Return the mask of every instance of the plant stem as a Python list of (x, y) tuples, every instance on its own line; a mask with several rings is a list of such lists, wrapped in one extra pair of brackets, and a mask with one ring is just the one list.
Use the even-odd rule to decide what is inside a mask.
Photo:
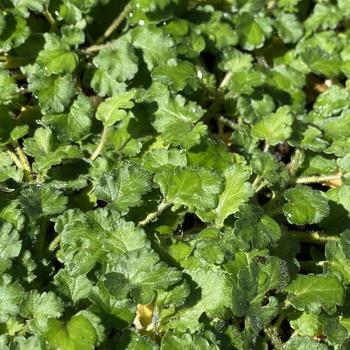
[(308, 232), (291, 230), (288, 232), (291, 234), (297, 239), (302, 242), (322, 245), (330, 241), (339, 241), (339, 237), (338, 236), (334, 236), (328, 235), (327, 234), (315, 231), (316, 232)]
[(21, 147), (20, 147), (17, 142), (15, 145), (15, 149), (18, 157), (12, 157), (16, 155), (12, 151), (8, 151), (11, 157), (14, 161), (17, 166), (23, 169), (25, 178), (28, 182), (32, 182), (33, 180), (32, 176), (32, 172), (30, 164), (26, 155), (23, 151)]
[(49, 251), (54, 251), (57, 247), (60, 242), (61, 236), (60, 238), (60, 234), (58, 234), (50, 244), (49, 247)]
[(223, 91), (226, 86), (229, 82), (232, 77), (232, 73), (231, 72), (227, 72), (222, 80), (219, 85), (215, 100), (213, 102), (209, 107), (206, 112), (202, 119), (204, 121), (208, 121), (214, 115), (218, 112), (222, 104), (225, 100), (225, 98), (229, 97), (233, 93), (231, 92), (226, 93), (228, 94), (224, 94)]
[(105, 144), (107, 137), (108, 129), (105, 125), (104, 127), (101, 136), (100, 142), (99, 143), (97, 147), (93, 153), (90, 158), (90, 160), (94, 161), (100, 154)]
[(267, 337), (276, 350), (282, 350), (283, 348), (283, 344), (280, 338), (277, 330), (273, 327), (268, 327), (268, 328), (264, 330), (264, 332)]
[(93, 45), (87, 48), (82, 50), (83, 53), (90, 53), (102, 50), (106, 48), (110, 48), (113, 47), (113, 43), (107, 42), (109, 43), (97, 45)]
[(235, 123), (229, 119), (224, 117), (225, 116), (220, 116), (218, 119), (219, 122), (231, 128), (232, 129), (238, 129), (238, 124)]
[(274, 324), (274, 328), (278, 330), (283, 322), (286, 318), (288, 315), (288, 310), (284, 309), (286, 310), (282, 310), (278, 318)]
[(332, 175), (314, 176), (303, 176), (296, 179), (296, 183), (299, 184), (321, 183), (325, 183), (329, 181), (340, 180), (342, 176), (340, 174), (338, 175)]
[(151, 213), (147, 215), (145, 219), (139, 222), (138, 225), (140, 227), (146, 226), (149, 223), (156, 219), (164, 210), (170, 206), (170, 203), (167, 203), (164, 199), (158, 206), (157, 211)]
[(257, 175), (252, 184), (253, 187), (256, 188), (257, 188), (262, 178), (261, 175)]
[(23, 169), (22, 165), (20, 161), (15, 153), (9, 150), (7, 150), (7, 152), (17, 167)]
[(296, 149), (293, 159), (289, 165), (289, 171), (292, 176), (295, 176), (296, 172), (300, 166), (301, 165), (302, 153), (299, 149)]
[(268, 152), (270, 148), (270, 144), (266, 141), (264, 147), (263, 152), (266, 153)]
[(226, 73), (224, 77), (219, 86), (219, 90), (223, 90), (227, 85), (231, 79), (233, 75), (234, 74), (230, 71)]
[(255, 187), (255, 193), (257, 193), (261, 191), (264, 187), (268, 185), (268, 182), (266, 181), (262, 181), (259, 185)]
[(14, 189), (13, 189), (5, 187), (0, 186), (0, 192), (9, 193), (13, 192), (16, 190)]
[(52, 32), (57, 30), (57, 24), (55, 20), (49, 10), (47, 6), (45, 6), (45, 8), (43, 12), (43, 14), (46, 19), (50, 25), (50, 31)]
[(127, 16), (131, 10), (132, 8), (131, 3), (129, 2), (122, 11), (119, 15), (111, 24), (101, 36), (97, 39), (96, 43), (99, 44), (103, 43), (119, 26)]

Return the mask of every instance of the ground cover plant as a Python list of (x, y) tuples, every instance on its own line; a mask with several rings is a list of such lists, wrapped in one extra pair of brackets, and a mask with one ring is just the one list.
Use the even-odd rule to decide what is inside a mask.
[(155, 350), (256, 349), (317, 350), (350, 348), (350, 85), (350, 1), (253, 0), (1, 0), (0, 11), (0, 350), (77, 350), (104, 349)]

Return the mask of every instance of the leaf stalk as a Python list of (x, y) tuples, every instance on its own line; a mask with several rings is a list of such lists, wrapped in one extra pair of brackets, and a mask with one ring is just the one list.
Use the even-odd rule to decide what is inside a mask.
[(330, 241), (339, 241), (339, 237), (338, 236), (328, 235), (327, 234), (315, 231), (316, 232), (308, 232), (292, 230), (288, 232), (293, 235), (295, 238), (301, 242), (308, 243), (323, 245)]
[(320, 183), (324, 184), (330, 181), (337, 181), (341, 180), (341, 174), (337, 174), (335, 175), (331, 175), (311, 176), (303, 176), (296, 179), (296, 184), (303, 184)]
[(147, 215), (145, 219), (139, 222), (138, 225), (139, 227), (143, 227), (145, 226), (156, 219), (159, 215), (160, 216), (163, 211), (170, 206), (170, 203), (167, 203), (164, 199), (158, 206), (157, 210)]
[(129, 2), (118, 16), (111, 24), (101, 36), (97, 39), (96, 43), (99, 44), (103, 43), (120, 25), (130, 12), (132, 8), (131, 3)]
[(94, 161), (100, 154), (105, 144), (107, 137), (108, 129), (105, 125), (104, 127), (101, 136), (100, 142), (99, 143), (97, 147), (93, 153), (90, 158), (90, 160)]

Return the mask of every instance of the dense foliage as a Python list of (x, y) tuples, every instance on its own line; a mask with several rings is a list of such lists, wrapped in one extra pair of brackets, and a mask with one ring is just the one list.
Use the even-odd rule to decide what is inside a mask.
[(0, 350), (77, 350), (104, 349), (155, 350), (256, 349), (317, 350), (350, 348), (350, 111), (350, 0), (130, 0), (1, 0), (0, 21)]

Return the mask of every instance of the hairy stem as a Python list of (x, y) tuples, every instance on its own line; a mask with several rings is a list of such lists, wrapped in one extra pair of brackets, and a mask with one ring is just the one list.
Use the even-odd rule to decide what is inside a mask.
[(218, 119), (219, 122), (231, 128), (232, 129), (238, 129), (238, 124), (234, 123), (233, 121), (229, 119), (224, 117), (225, 116), (220, 116)]
[(302, 154), (302, 152), (298, 149), (296, 149), (293, 159), (287, 166), (291, 175), (294, 176), (295, 176), (296, 173), (301, 164)]
[(128, 3), (119, 15), (111, 24), (101, 36), (97, 39), (96, 43), (99, 44), (103, 43), (120, 25), (130, 12), (132, 8), (131, 3)]
[(343, 177), (339, 174), (335, 175), (331, 175), (315, 176), (303, 176), (296, 179), (296, 183), (299, 184), (321, 183), (325, 183), (329, 181), (341, 180), (341, 177)]
[(266, 181), (262, 181), (259, 185), (255, 187), (255, 193), (257, 193), (261, 191), (262, 189), (268, 185), (268, 182)]
[[(17, 166), (23, 169), (24, 174), (25, 178), (28, 182), (32, 182), (33, 181), (32, 174), (32, 170), (30, 164), (26, 155), (20, 146), (16, 143), (15, 145), (15, 149), (18, 157), (12, 157), (15, 156), (14, 152), (9, 151), (9, 153), (11, 157), (14, 161)], [(12, 152), (12, 156), (11, 155)]]
[(54, 251), (56, 249), (60, 242), (61, 237), (59, 233), (50, 244), (49, 247), (49, 251)]
[(170, 206), (170, 203), (167, 203), (164, 199), (158, 206), (157, 210), (147, 215), (146, 218), (138, 223), (138, 226), (143, 227), (147, 225), (149, 223), (153, 221), (159, 216), (160, 216), (163, 211)]
[(108, 43), (97, 45), (93, 45), (87, 48), (82, 50), (81, 52), (84, 53), (90, 53), (102, 50), (106, 48), (109, 48), (113, 47), (113, 43), (108, 42)]
[(19, 159), (15, 153), (9, 150), (7, 150), (8, 155), (9, 155), (17, 167), (23, 169), (22, 165)]
[(297, 239), (301, 242), (308, 243), (323, 245), (330, 241), (339, 241), (339, 237), (337, 236), (327, 235), (327, 234), (315, 231), (316, 232), (308, 232), (291, 230), (288, 232), (291, 234)]
[(270, 147), (269, 141), (268, 143), (266, 140), (263, 150), (263, 152), (266, 153), (269, 151)]
[(230, 71), (226, 73), (224, 77), (219, 86), (219, 90), (221, 90), (225, 88), (231, 79), (233, 75), (231, 71)]
[(264, 332), (267, 337), (276, 350), (282, 350), (283, 348), (283, 343), (280, 337), (276, 328), (272, 327), (268, 327), (268, 328), (264, 330)]
[(91, 154), (90, 160), (94, 161), (100, 154), (105, 144), (107, 137), (108, 128), (105, 125), (104, 127), (101, 136), (101, 137), (100, 141), (92, 155)]
[(53, 32), (57, 30), (57, 24), (55, 20), (49, 10), (47, 6), (45, 6), (45, 8), (43, 12), (43, 14), (47, 21), (50, 25), (50, 31)]

